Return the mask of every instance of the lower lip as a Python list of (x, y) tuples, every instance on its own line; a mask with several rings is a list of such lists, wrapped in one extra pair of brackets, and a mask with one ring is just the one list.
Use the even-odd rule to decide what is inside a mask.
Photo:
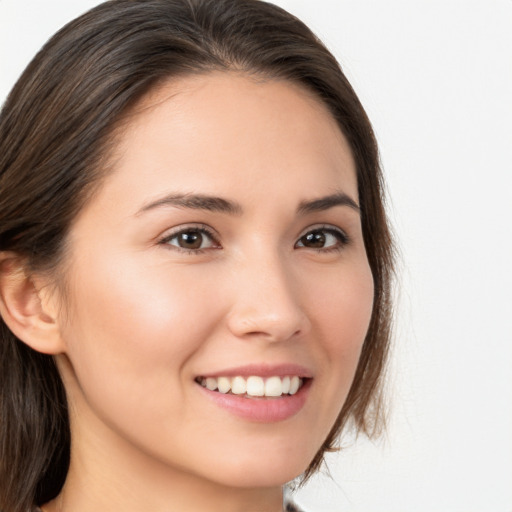
[(307, 379), (301, 388), (293, 395), (284, 395), (280, 397), (272, 398), (259, 397), (251, 398), (233, 394), (225, 394), (215, 391), (211, 391), (204, 387), (198, 384), (199, 388), (209, 399), (213, 401), (219, 406), (237, 416), (250, 421), (264, 423), (271, 423), (283, 421), (296, 415), (304, 406), (308, 396), (311, 385), (311, 379)]

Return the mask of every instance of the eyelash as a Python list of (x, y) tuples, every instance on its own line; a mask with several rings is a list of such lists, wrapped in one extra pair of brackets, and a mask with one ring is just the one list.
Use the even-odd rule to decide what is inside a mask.
[[(190, 225), (182, 228), (163, 237), (158, 243), (162, 245), (170, 245), (174, 249), (189, 254), (197, 255), (201, 254), (208, 250), (220, 248), (220, 244), (214, 232), (206, 225)], [(170, 241), (181, 235), (186, 233), (198, 233), (202, 235), (205, 235), (211, 240), (214, 247), (210, 247), (199, 249), (189, 249), (170, 244)]]
[(304, 234), (300, 236), (296, 244), (298, 243), (309, 234), (318, 233), (328, 234), (334, 236), (337, 240), (338, 243), (332, 246), (318, 249), (319, 252), (325, 253), (338, 252), (344, 249), (351, 241), (350, 237), (341, 229), (331, 225), (319, 225), (317, 226), (313, 226), (308, 228)]
[[(195, 225), (184, 227), (163, 237), (157, 244), (172, 246), (173, 249), (188, 254), (198, 255), (212, 249), (217, 249), (221, 248), (220, 243), (214, 232), (207, 225)], [(294, 247), (307, 236), (316, 233), (321, 233), (331, 235), (336, 238), (338, 243), (328, 247), (312, 249), (317, 251), (323, 253), (338, 252), (344, 249), (351, 241), (348, 235), (342, 230), (331, 225), (320, 225), (308, 228), (298, 239)], [(210, 239), (213, 246), (204, 248), (189, 249), (169, 243), (177, 237), (187, 233), (198, 233), (206, 236)], [(306, 246), (302, 245), (297, 247), (303, 247), (306, 249), (311, 249)]]

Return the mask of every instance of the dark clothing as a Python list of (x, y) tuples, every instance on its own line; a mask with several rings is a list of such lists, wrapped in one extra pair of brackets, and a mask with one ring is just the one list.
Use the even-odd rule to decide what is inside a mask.
[[(287, 500), (284, 504), (283, 507), (283, 512), (305, 512), (300, 509), (294, 504), (290, 501)], [(41, 512), (41, 510), (39, 507), (35, 507), (32, 511), (33, 512)]]
[(303, 510), (298, 508), (293, 502), (289, 501), (286, 501), (284, 505), (283, 512), (304, 512)]

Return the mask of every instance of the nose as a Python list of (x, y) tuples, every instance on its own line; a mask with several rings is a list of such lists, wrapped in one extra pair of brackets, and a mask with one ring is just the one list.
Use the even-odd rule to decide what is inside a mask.
[(278, 255), (255, 258), (238, 266), (233, 277), (233, 304), (228, 316), (228, 327), (235, 336), (247, 339), (260, 339), (273, 342), (282, 342), (307, 333), (310, 328), (310, 321), (301, 302), (298, 283), (292, 272)]

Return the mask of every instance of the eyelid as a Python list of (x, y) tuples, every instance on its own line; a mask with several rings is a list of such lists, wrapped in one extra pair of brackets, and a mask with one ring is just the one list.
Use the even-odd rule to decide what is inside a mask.
[[(311, 249), (322, 252), (326, 252), (338, 250), (342, 249), (351, 242), (351, 238), (349, 236), (346, 231), (337, 226), (330, 224), (318, 224), (310, 226), (303, 230), (299, 236), (295, 245), (297, 245), (301, 239), (309, 233), (317, 231), (323, 231), (332, 234), (338, 238), (339, 242), (337, 245), (330, 247), (315, 249)], [(308, 247), (304, 246), (298, 246), (303, 248), (308, 249)]]
[[(200, 223), (190, 223), (188, 224), (180, 225), (167, 231), (157, 239), (157, 245), (166, 245), (173, 250), (188, 253), (198, 254), (208, 250), (220, 248), (219, 235), (210, 226)], [(188, 249), (173, 245), (168, 242), (177, 236), (188, 231), (197, 231), (210, 238), (214, 246), (202, 249)]]

